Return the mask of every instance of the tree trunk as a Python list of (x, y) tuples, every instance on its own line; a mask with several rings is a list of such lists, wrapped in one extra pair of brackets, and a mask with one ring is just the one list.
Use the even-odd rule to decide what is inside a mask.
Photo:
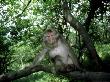
[(85, 29), (82, 25), (82, 24), (77, 21), (72, 15), (69, 10), (66, 0), (62, 0), (63, 2), (63, 13), (66, 20), (74, 29), (78, 31), (78, 33), (82, 36), (83, 40), (85, 43), (87, 48), (90, 53), (90, 58), (91, 56), (92, 60), (94, 60), (97, 66), (98, 70), (101, 69), (102, 69), (102, 61), (98, 55), (92, 41), (89, 36)]

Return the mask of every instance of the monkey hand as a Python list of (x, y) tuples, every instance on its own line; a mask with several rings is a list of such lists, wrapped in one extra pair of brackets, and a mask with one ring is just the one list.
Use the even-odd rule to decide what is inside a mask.
[(54, 75), (55, 74), (57, 73), (55, 67), (52, 67), (51, 71)]

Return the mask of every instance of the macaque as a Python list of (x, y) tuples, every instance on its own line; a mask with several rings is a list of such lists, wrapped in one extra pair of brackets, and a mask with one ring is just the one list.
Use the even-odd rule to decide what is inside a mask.
[(63, 37), (60, 35), (59, 34), (56, 30), (51, 28), (51, 29), (46, 30), (45, 34), (44, 32), (43, 42), (45, 46), (45, 49), (42, 51), (41, 52), (35, 59), (33, 62), (33, 64), (39, 64), (44, 57), (45, 57), (46, 53), (50, 54), (49, 55), (49, 57), (52, 61), (55, 66), (55, 70), (59, 72), (68, 72), (76, 70), (81, 70), (81, 69), (78, 62), (76, 57), (72, 52), (70, 48)]

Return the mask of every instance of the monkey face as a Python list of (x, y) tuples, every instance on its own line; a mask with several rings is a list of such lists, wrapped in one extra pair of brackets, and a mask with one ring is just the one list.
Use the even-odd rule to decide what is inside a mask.
[(54, 44), (56, 41), (56, 37), (54, 33), (52, 32), (48, 32), (46, 38), (48, 44)]
[(45, 33), (43, 38), (43, 42), (48, 46), (49, 43), (49, 46), (53, 46), (57, 44), (58, 39), (59, 35), (60, 34), (56, 33), (58, 32), (52, 29), (48, 29)]

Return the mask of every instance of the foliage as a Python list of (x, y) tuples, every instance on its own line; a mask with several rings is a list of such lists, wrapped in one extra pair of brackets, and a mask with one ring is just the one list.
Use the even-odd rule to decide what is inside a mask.
[(5, 32), (6, 33), (4, 28), (2, 26), (0, 29), (0, 74), (1, 74), (8, 71), (8, 67), (10, 64), (11, 57), (9, 48), (10, 44), (10, 41), (9, 43), (5, 36)]
[[(49, 26), (53, 26), (56, 29), (58, 29), (59, 33), (64, 35), (64, 36), (69, 42), (72, 48), (78, 56), (80, 56), (80, 52), (83, 51), (83, 55), (81, 56), (81, 60), (80, 62), (85, 64), (89, 66), (90, 64), (89, 60), (90, 61), (87, 57), (87, 50), (79, 49), (81, 48), (82, 40), (77, 32), (68, 24), (63, 16), (61, 5), (59, 1), (60, 0), (1, 0), (0, 9), (0, 36), (0, 74), (7, 71), (7, 69), (16, 70), (21, 69), (32, 62), (34, 57), (42, 48), (42, 39), (43, 33)], [(110, 22), (109, 18), (110, 12), (110, 7), (108, 6), (106, 7), (106, 11), (103, 15), (103, 19), (101, 13), (100, 15), (99, 10), (97, 11), (96, 16), (90, 26), (89, 32), (90, 37), (95, 44), (96, 49), (98, 53), (102, 60), (105, 60), (110, 61), (110, 43), (109, 45), (110, 39), (110, 26), (109, 22)], [(83, 24), (85, 22), (87, 15), (89, 7), (89, 0), (67, 0), (71, 12), (74, 17)], [(16, 81), (17, 82), (21, 81), (34, 82), (38, 81), (41, 82), (45, 81), (50, 82), (67, 82), (69, 81), (64, 79), (66, 78), (58, 75), (59, 78), (53, 75), (42, 72), (40, 72), (27, 77)], [(50, 61), (46, 58), (45, 57), (43, 64), (46, 64)], [(92, 68), (93, 67), (91, 63), (91, 70)], [(110, 4), (105, 4), (108, 5)]]

